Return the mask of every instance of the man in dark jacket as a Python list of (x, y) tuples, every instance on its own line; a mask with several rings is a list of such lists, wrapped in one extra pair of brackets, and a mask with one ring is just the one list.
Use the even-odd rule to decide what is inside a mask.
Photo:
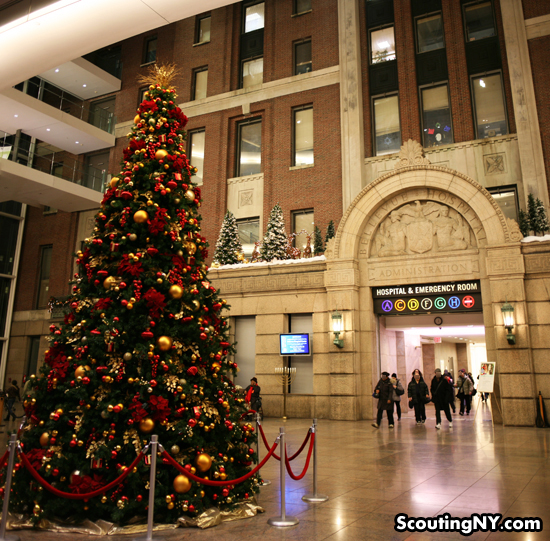
[(260, 404), (260, 393), (261, 389), (259, 385), (256, 377), (253, 377), (249, 386), (247, 386), (245, 390), (246, 396), (245, 400), (250, 404), (250, 409), (255, 410), (253, 411), (258, 411)]
[(7, 417), (3, 420), (9, 421), (11, 415), (15, 422), (16, 416), (13, 408), (16, 400), (21, 400), (20, 395), (20, 390), (18, 386), (17, 381), (13, 379), (11, 385), (6, 392), (7, 402), (6, 400)]
[(449, 422), (449, 427), (452, 428), (452, 419), (449, 408), (450, 398), (453, 394), (453, 390), (447, 379), (442, 376), (441, 369), (437, 368), (431, 383), (431, 393), (433, 404), (434, 402), (436, 417), (436, 429), (441, 429), (441, 409), (445, 412), (446, 417)]
[(429, 400), (429, 390), (427, 385), (423, 379), (422, 372), (418, 369), (413, 370), (413, 376), (408, 386), (408, 392), (409, 402), (414, 408), (417, 425), (423, 424), (426, 420), (425, 405)]
[(371, 425), (374, 427), (379, 428), (383, 415), (383, 411), (386, 411), (390, 429), (393, 429), (394, 425), (393, 412), (393, 386), (390, 381), (388, 372), (382, 372), (381, 378), (375, 388), (375, 394), (378, 399), (378, 410), (376, 422)]

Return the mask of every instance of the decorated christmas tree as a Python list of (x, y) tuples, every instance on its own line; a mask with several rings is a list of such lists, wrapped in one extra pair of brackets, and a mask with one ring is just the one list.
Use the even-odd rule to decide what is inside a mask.
[[(24, 453), (36, 471), (59, 492), (81, 494), (96, 490), (119, 478), (154, 433), (162, 445), (186, 470), (211, 479), (233, 480), (247, 473), (255, 459), (251, 445), (256, 439), (249, 424), (239, 425), (242, 403), (227, 375), (237, 369), (229, 357), (233, 352), (224, 302), (207, 279), (207, 243), (200, 231), (201, 190), (191, 182), (193, 172), (184, 151), (186, 117), (176, 104), (176, 94), (170, 83), (175, 71), (171, 68), (156, 68), (131, 130), (120, 173), (111, 180), (95, 219), (94, 232), (77, 255), (77, 270), (64, 324), (50, 326), (50, 344), (40, 376), (32, 380), (31, 393), (23, 402), (28, 421), (21, 435)], [(85, 500), (71, 500), (41, 488), (26, 468), (17, 465), (10, 505), (13, 511), (32, 516), (35, 523), (43, 518), (102, 519), (122, 523), (146, 515), (150, 466), (142, 460), (125, 479), (102, 495)], [(213, 506), (227, 507), (253, 496), (259, 481), (255, 478), (222, 487), (205, 486), (189, 480), (171, 465), (158, 461), (155, 500), (155, 522), (173, 522), (184, 514), (192, 517)]]
[(239, 263), (239, 254), (243, 251), (241, 243), (239, 239), (239, 233), (236, 220), (233, 214), (228, 210), (223, 221), (219, 237), (216, 243), (216, 248), (213, 260), (221, 265), (235, 264)]
[(330, 220), (329, 224), (328, 225), (326, 234), (325, 239), (325, 244), (332, 238), (335, 236), (335, 229), (333, 220)]
[(289, 259), (286, 250), (287, 238), (282, 210), (278, 202), (273, 208), (271, 212), (266, 231), (260, 251), (261, 256), (264, 261), (271, 261), (275, 259), (282, 260)]
[(314, 254), (312, 255), (317, 256), (323, 254), (324, 250), (323, 245), (323, 241), (321, 232), (320, 228), (316, 225), (314, 229), (314, 251), (313, 249)]

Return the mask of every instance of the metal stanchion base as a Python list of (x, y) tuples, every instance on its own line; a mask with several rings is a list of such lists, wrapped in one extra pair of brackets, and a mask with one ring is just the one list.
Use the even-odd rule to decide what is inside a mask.
[(324, 502), (330, 499), (327, 495), (317, 494), (307, 494), (302, 497), (302, 501), (313, 503)]
[(20, 537), (16, 535), (12, 534), (6, 534), (0, 541), (20, 541)]
[(165, 541), (165, 538), (156, 536), (151, 537), (151, 538), (146, 535), (138, 537), (137, 537), (132, 540), (133, 541)]
[(267, 486), (271, 485), (271, 481), (269, 480), (263, 480), (261, 484), (261, 486)]
[(291, 516), (285, 516), (284, 518), (281, 516), (268, 519), (267, 523), (272, 526), (279, 527), (287, 527), (294, 526), (299, 524), (299, 520), (295, 517)]

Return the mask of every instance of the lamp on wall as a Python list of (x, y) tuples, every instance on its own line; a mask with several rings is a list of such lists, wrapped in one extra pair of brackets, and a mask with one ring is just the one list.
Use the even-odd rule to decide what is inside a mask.
[(507, 331), (507, 340), (510, 345), (515, 345), (516, 341), (515, 336), (512, 332), (515, 323), (514, 320), (514, 307), (506, 301), (504, 305), (502, 305), (501, 310), (503, 317), (504, 325)]
[(340, 314), (337, 309), (332, 315), (332, 328), (335, 338), (333, 342), (337, 347), (342, 348), (344, 347), (344, 340), (339, 338), (340, 333), (343, 332), (343, 318), (341, 312)]

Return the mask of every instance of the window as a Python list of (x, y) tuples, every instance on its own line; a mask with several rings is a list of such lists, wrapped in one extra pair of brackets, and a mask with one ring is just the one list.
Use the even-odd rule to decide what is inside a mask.
[(259, 239), (259, 217), (254, 217), (252, 218), (241, 219), (237, 220), (237, 224), (239, 235), (239, 239), (242, 245), (245, 257), (250, 257), (252, 254), (256, 243)]
[(308, 210), (292, 211), (292, 233), (296, 234), (293, 245), (303, 251), (307, 244), (307, 239), (306, 232), (312, 236), (311, 243), (311, 247), (313, 251), (314, 214), (313, 209), (306, 209)]
[(312, 7), (312, 3), (311, 0), (294, 0), (293, 5), (293, 14), (297, 15), (311, 11)]
[(417, 42), (417, 52), (421, 53), (443, 48), (445, 48), (443, 28), (443, 23), (441, 14), (436, 14), (416, 20)]
[[(517, 189), (516, 185), (506, 185), (508, 186), (503, 186), (488, 188), (487, 189), (495, 200), (506, 217), (518, 221), (518, 202)], [(494, 167), (498, 170), (499, 166), (503, 170), (502, 156), (498, 155), (493, 156), (495, 157), (489, 156), (487, 158), (490, 162), (490, 166)]]
[(193, 91), (192, 100), (197, 100), (201, 99), (206, 98), (207, 94), (207, 90), (208, 68), (199, 68), (194, 70), (193, 83)]
[(294, 58), (294, 62), (295, 66), (294, 73), (296, 75), (309, 72), (312, 70), (312, 59), (311, 40), (306, 40), (296, 43), (295, 42)]
[(502, 80), (500, 72), (488, 75), (473, 77), (472, 80), (474, 104), (474, 110), (476, 130), (478, 139), (504, 135), (508, 134), (507, 121)]
[(111, 132), (111, 131), (114, 126), (115, 96), (112, 96), (106, 99), (93, 102), (90, 105), (90, 116), (89, 123), (105, 131)]
[(191, 165), (197, 168), (197, 172), (192, 181), (198, 184), (203, 184), (203, 169), (204, 163), (205, 141), (205, 130), (189, 131), (189, 145), (188, 154)]
[(263, 2), (246, 7), (245, 11), (244, 32), (246, 33), (250, 32), (264, 28), (264, 4)]
[(466, 42), (475, 41), (486, 38), (491, 37), (496, 35), (492, 6), (491, 2), (481, 2), (483, 3), (472, 4), (464, 6), (464, 16), (465, 22)]
[(294, 109), (294, 116), (293, 161), (292, 166), (307, 165), (313, 165), (314, 161), (313, 142), (314, 144), (313, 121), (313, 109), (311, 106), (306, 108)]
[(370, 31), (371, 57), (371, 64), (379, 63), (394, 60), (396, 59), (395, 49), (394, 28), (393, 26)]
[(210, 13), (206, 15), (198, 16), (197, 19), (196, 33), (195, 44), (206, 43), (210, 41), (211, 23), (211, 18)]
[(53, 162), (52, 165), (52, 175), (59, 178), (63, 178), (64, 166), (63, 162)]
[(31, 375), (36, 375), (39, 355), (40, 349), (40, 336), (31, 336), (30, 339), (29, 355), (27, 361), (25, 375), (27, 379)]
[(39, 276), (39, 286), (36, 305), (37, 309), (47, 308), (50, 296), (49, 291), (49, 285), (51, 265), (53, 246), (43, 246), (41, 249)]
[(146, 38), (144, 46), (143, 64), (151, 63), (156, 61), (157, 43), (157, 36), (151, 36), (153, 37)]
[(138, 107), (140, 106), (142, 102), (146, 99), (145, 96), (149, 89), (148, 86), (146, 87), (140, 88), (138, 94)]
[(423, 140), (423, 147), (431, 147), (454, 143), (451, 116), (447, 84), (439, 86), (421, 89)]
[(254, 59), (243, 61), (242, 66), (242, 88), (246, 88), (263, 83), (263, 57)]
[(242, 123), (238, 125), (238, 140), (239, 144), (237, 166), (237, 177), (257, 174), (261, 173), (261, 140), (262, 136), (261, 129), (262, 125), (261, 120), (252, 122)]
[(400, 122), (399, 115), (399, 103), (397, 95), (386, 97), (382, 97), (373, 99), (373, 109), (374, 131), (375, 135), (374, 142), (374, 147), (375, 155), (380, 155), (391, 154), (399, 151), (401, 144)]

